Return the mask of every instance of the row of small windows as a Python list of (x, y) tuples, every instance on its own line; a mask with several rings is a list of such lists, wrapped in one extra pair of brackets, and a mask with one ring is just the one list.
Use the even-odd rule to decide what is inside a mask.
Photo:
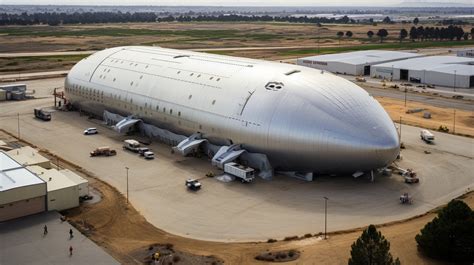
[[(217, 80), (216, 81), (218, 82), (222, 79), (219, 77), (215, 79)], [(195, 77), (199, 78), (203, 75), (199, 74), (197, 74), (197, 76)], [(212, 80), (215, 78), (212, 76), (208, 78), (210, 79), (208, 80)], [(194, 76), (195, 74), (196, 73), (190, 73), (190, 76)], [(182, 71), (177, 71), (178, 76), (181, 72)]]
[[(113, 59), (109, 61), (112, 63), (119, 64), (124, 64), (124, 60), (114, 59)], [(132, 66), (136, 67), (140, 64), (134, 62), (130, 62), (129, 65)], [(145, 64), (145, 69), (149, 68), (149, 67), (148, 63), (146, 66)]]
[[(78, 85), (75, 84), (71, 87), (66, 87), (65, 90), (72, 93), (82, 95), (86, 98), (92, 100), (98, 101), (103, 103), (104, 92)], [(236, 120), (241, 122), (245, 122), (256, 126), (260, 126), (260, 124), (232, 117), (227, 117), (230, 119)], [(110, 98), (121, 101), (121, 95), (114, 95), (110, 94)], [(151, 104), (145, 103), (144, 108), (150, 110), (150, 112), (152, 108)], [(135, 106), (136, 110), (140, 109), (140, 111), (143, 111), (143, 106)], [(166, 107), (162, 107), (162, 113), (166, 113), (167, 111)], [(159, 105), (156, 105), (155, 109), (157, 113), (160, 109)], [(181, 117), (181, 111), (177, 111), (177, 117)], [(169, 114), (172, 115), (173, 113), (173, 109), (169, 109)], [(215, 99), (210, 103), (215, 106), (216, 101)], [(129, 101), (133, 105), (133, 100), (131, 97)], [(188, 99), (192, 99), (192, 95), (189, 95)], [(128, 109), (127, 105), (124, 104), (125, 109)], [(132, 110), (132, 106), (129, 106), (130, 110)], [(148, 115), (148, 111), (144, 113)]]

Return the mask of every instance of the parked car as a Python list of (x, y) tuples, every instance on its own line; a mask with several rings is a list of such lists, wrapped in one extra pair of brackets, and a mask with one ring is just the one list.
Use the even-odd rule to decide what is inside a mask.
[(421, 78), (415, 77), (410, 77), (410, 82), (419, 83), (421, 83)]
[(147, 159), (154, 159), (154, 153), (150, 151), (147, 151), (143, 153), (144, 158)]
[(140, 147), (138, 148), (137, 149), (138, 153), (142, 156), (144, 156), (144, 153), (150, 151), (152, 151), (147, 147)]
[(86, 128), (88, 129), (84, 130), (84, 135), (87, 135), (98, 134), (98, 130), (95, 128)]

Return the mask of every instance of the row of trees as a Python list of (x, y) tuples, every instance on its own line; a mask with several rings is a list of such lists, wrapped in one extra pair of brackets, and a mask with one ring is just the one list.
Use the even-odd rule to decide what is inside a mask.
[[(467, 40), (469, 37), (469, 33), (464, 31), (462, 27), (461, 27), (451, 25), (447, 27), (425, 27), (421, 26), (417, 27), (413, 27), (410, 29), (409, 36), (411, 40), (422, 40), (420, 41), (427, 40), (455, 40), (453, 39), (459, 40), (463, 39)], [(474, 28), (471, 28), (470, 32), (471, 38), (474, 38)], [(400, 33), (400, 37), (402, 40), (402, 36)], [(408, 37), (405, 34), (404, 38)]]
[[(423, 254), (433, 258), (451, 262), (462, 263), (467, 264), (474, 261), (474, 212), (468, 205), (461, 201), (457, 200), (453, 200), (444, 208), (439, 212), (437, 217), (427, 224), (425, 226), (415, 238), (419, 249)], [(390, 242), (371, 224), (351, 246), (351, 255), (348, 262), (349, 265), (400, 265), (399, 258), (394, 259), (390, 252)]]
[[(451, 26), (441, 28), (437, 27), (425, 27), (421, 26), (417, 27), (413, 26), (409, 32), (405, 29), (401, 29), (399, 33), (398, 38), (400, 42), (409, 37), (412, 41), (419, 40), (423, 41), (428, 40), (468, 40), (470, 35), (472, 40), (474, 37), (474, 28), (471, 28), (470, 32), (464, 32), (463, 27)], [(389, 35), (387, 29), (380, 29), (375, 33), (370, 30), (367, 32), (367, 36), (371, 39), (375, 35), (380, 38), (380, 42)], [(340, 39), (345, 36), (350, 39), (353, 35), (352, 31), (348, 31), (344, 32), (340, 31), (335, 35)]]
[(271, 21), (280, 22), (303, 23), (341, 23), (343, 24), (352, 23), (358, 22), (346, 16), (339, 18), (311, 17), (303, 16), (299, 17), (289, 16), (270, 16), (266, 15), (260, 16), (238, 15), (198, 15), (192, 16), (188, 15), (174, 16), (168, 16), (160, 17), (155, 13), (149, 12), (124, 13), (120, 12), (86, 12), (64, 13), (58, 13), (54, 12), (50, 13), (37, 13), (29, 14), (25, 12), (20, 14), (0, 13), (0, 25), (27, 25), (46, 24), (51, 25), (70, 24), (111, 23), (140, 22), (167, 22), (176, 21), (180, 22), (197, 21), (216, 21), (220, 22), (255, 21)]

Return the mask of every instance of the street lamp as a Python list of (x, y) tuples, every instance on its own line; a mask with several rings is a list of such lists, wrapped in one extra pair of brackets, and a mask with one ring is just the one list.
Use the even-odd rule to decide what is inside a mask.
[(18, 137), (19, 141), (21, 139), (20, 136), (20, 115), (18, 112), (17, 117), (17, 127)]
[(127, 167), (125, 167), (126, 171), (126, 191), (127, 205), (129, 202), (129, 190), (128, 185), (129, 187), (128, 182), (128, 176), (129, 168)]
[(325, 228), (324, 239), (327, 239), (327, 203), (328, 199), (327, 197), (323, 197), (325, 200)]
[(456, 70), (454, 70), (454, 80), (453, 89), (455, 93), (456, 91)]
[(405, 98), (404, 96), (404, 103), (406, 109), (407, 106), (407, 88), (408, 87), (404, 86), (404, 94)]

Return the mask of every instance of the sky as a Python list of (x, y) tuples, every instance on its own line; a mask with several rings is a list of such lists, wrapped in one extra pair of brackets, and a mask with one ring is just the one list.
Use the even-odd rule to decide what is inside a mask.
[[(211, 6), (337, 6), (387, 6), (399, 4), (405, 0), (322, 0), (244, 0), (240, 1), (236, 0), (32, 0), (0, 0), (0, 4), (35, 5), (144, 5), (195, 6), (200, 6), (204, 5)], [(424, 2), (422, 1), (433, 2), (456, 3), (471, 4), (474, 0), (406, 0), (410, 2)]]

